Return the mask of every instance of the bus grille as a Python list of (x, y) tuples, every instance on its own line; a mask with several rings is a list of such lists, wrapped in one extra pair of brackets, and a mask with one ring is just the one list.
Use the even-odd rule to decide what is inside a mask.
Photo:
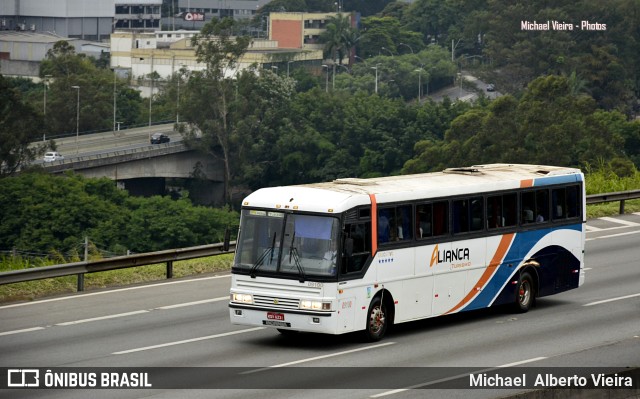
[(299, 309), (299, 299), (283, 298), (275, 297), (271, 296), (257, 295), (254, 294), (253, 297), (255, 305), (282, 309)]

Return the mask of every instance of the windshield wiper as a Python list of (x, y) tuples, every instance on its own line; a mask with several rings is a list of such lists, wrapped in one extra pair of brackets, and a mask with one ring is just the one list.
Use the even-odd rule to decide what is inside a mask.
[(298, 252), (296, 247), (294, 247), (295, 233), (295, 231), (292, 237), (290, 248), (289, 259), (289, 263), (291, 263), (292, 257), (299, 272), (300, 277), (299, 281), (300, 283), (304, 283), (305, 279), (305, 274), (303, 269), (300, 263)]
[(272, 263), (273, 259), (273, 255), (275, 246), (276, 236), (276, 232), (274, 232), (271, 247), (267, 248), (261, 255), (256, 262), (252, 267), (250, 271), (250, 276), (251, 278), (255, 278), (256, 276), (255, 272), (257, 271), (258, 267), (262, 265), (267, 255), (269, 254), (271, 255), (268, 263)]

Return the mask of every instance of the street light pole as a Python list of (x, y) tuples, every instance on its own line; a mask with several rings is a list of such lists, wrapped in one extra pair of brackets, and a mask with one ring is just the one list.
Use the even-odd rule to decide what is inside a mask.
[(333, 66), (332, 83), (332, 90), (335, 90), (335, 81), (336, 65), (334, 61)]
[(77, 90), (77, 105), (76, 126), (76, 154), (80, 153), (79, 152), (79, 146), (78, 142), (79, 134), (79, 119), (80, 105), (79, 107), (80, 101), (80, 86), (72, 86), (72, 88)]
[(409, 48), (412, 54), (414, 54), (414, 52), (411, 46), (405, 43), (399, 43), (399, 45), (403, 45)]
[[(47, 96), (48, 82), (49, 78), (53, 75), (45, 75), (44, 78), (44, 89), (43, 110), (43, 117), (46, 124), (47, 103)], [(43, 141), (46, 141), (46, 133), (44, 133), (43, 136)]]
[(116, 100), (117, 96), (116, 87), (116, 79), (117, 75), (114, 67), (113, 74), (114, 72), (113, 89), (113, 131), (115, 135), (116, 127), (116, 114), (117, 104)]
[(366, 60), (361, 57), (360, 57), (356, 55), (354, 57), (355, 59), (359, 59), (366, 65), (367, 65)]
[(290, 67), (290, 63), (294, 62), (292, 61), (287, 61), (287, 78), (289, 77)]
[(423, 70), (424, 69), (420, 68), (415, 70), (415, 71), (419, 72), (419, 76), (418, 93), (418, 103), (421, 103), (421, 92), (422, 88), (421, 83), (421, 74)]
[(326, 75), (325, 92), (328, 92), (328, 83), (329, 69), (328, 65), (324, 64), (323, 63), (322, 67), (327, 69)]
[(178, 79), (177, 84), (177, 90), (176, 111), (176, 123), (179, 124), (179, 118), (180, 98), (180, 85), (182, 78), (182, 72), (186, 73), (185, 66), (184, 64), (181, 64), (181, 67), (177, 76)]
[(378, 91), (378, 66), (381, 64), (376, 64), (376, 66), (371, 68), (375, 70), (375, 92), (377, 95)]
[(176, 110), (176, 124), (179, 124), (179, 112), (180, 94), (180, 80), (181, 80), (180, 76), (178, 76), (177, 87), (177, 91)]
[(392, 50), (390, 50), (385, 47), (381, 47), (382, 50), (385, 50), (389, 52), (391, 57), (393, 58), (394, 57), (392, 52), (390, 51)]
[[(153, 88), (154, 82), (153, 75), (151, 75), (150, 89), (149, 100), (149, 113), (148, 126), (151, 127), (152, 125), (152, 114), (151, 116), (152, 108), (152, 104)], [(151, 135), (150, 131), (149, 134), (150, 135)]]

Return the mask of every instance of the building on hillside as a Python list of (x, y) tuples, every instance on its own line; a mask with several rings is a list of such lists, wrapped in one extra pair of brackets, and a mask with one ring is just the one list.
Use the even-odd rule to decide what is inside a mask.
[[(281, 13), (271, 13), (269, 17), (269, 39), (277, 41), (282, 48), (323, 50), (324, 44), (320, 42), (320, 37), (326, 30), (326, 26), (331, 17), (336, 17), (338, 13), (313, 13), (291, 12), (285, 12)], [(340, 13), (341, 15), (350, 17), (351, 27), (358, 27), (360, 15), (357, 13)]]
[(171, 17), (163, 19), (163, 26), (167, 29), (175, 30), (180, 29), (199, 30), (208, 22), (215, 18), (220, 18), (230, 17), (236, 19), (243, 19), (252, 18), (260, 7), (270, 2), (272, 0), (178, 0), (177, 8), (170, 11)]
[(0, 30), (47, 32), (63, 37), (99, 41), (107, 40), (115, 28), (142, 31), (160, 30), (161, 10), (162, 0), (9, 0), (0, 0)]
[[(132, 83), (140, 82), (145, 86), (150, 86), (149, 82), (144, 83), (152, 72), (156, 72), (162, 79), (166, 79), (183, 68), (192, 71), (204, 70), (205, 65), (197, 61), (194, 48), (191, 43), (191, 39), (198, 31), (160, 31), (153, 33), (114, 32), (111, 36), (111, 67), (119, 72), (120, 76), (128, 74)], [(240, 70), (246, 69), (255, 64), (259, 68), (273, 70), (280, 73), (287, 73), (288, 69), (303, 66), (321, 68), (322, 62), (322, 50), (281, 48), (277, 41), (265, 39), (253, 39), (247, 51), (238, 62), (236, 68), (227, 72), (229, 77), (233, 77)]]
[(48, 51), (52, 49), (55, 43), (61, 40), (65, 40), (75, 48), (76, 53), (82, 54), (99, 59), (102, 53), (108, 53), (110, 50), (107, 44), (77, 39), (71, 39), (50, 33), (43, 33), (27, 31), (0, 31), (0, 73), (6, 76), (14, 76), (32, 78), (40, 76), (40, 62), (45, 59)]
[(115, 0), (114, 30), (129, 30), (141, 32), (148, 31), (155, 31), (160, 30), (162, 0)]

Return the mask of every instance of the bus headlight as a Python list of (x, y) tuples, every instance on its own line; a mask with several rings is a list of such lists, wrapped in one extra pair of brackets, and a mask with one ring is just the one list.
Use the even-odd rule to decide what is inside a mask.
[(253, 304), (253, 299), (251, 294), (232, 293), (231, 296), (231, 301), (233, 302), (237, 302), (249, 304)]
[(309, 301), (311, 300), (302, 300), (300, 303), (300, 309), (319, 310), (326, 311), (330, 311), (331, 309), (331, 302)]

